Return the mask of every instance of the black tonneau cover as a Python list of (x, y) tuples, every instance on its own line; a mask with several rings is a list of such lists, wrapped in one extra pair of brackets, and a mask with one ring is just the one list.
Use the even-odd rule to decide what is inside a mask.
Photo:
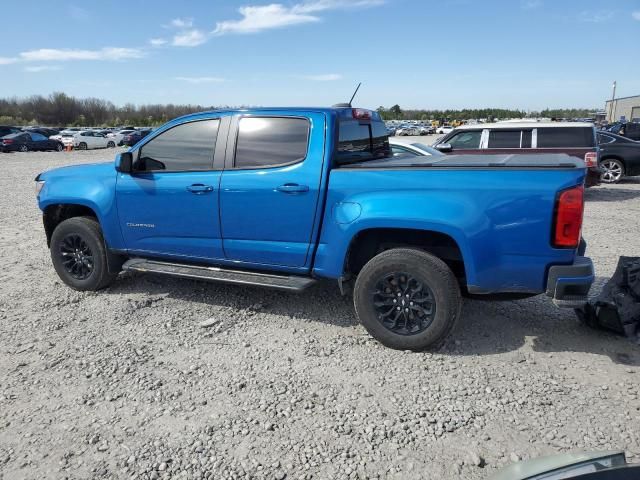
[(416, 156), (404, 155), (391, 158), (352, 163), (343, 166), (342, 168), (394, 168), (417, 167), (471, 168), (493, 168), (497, 167), (526, 168), (586, 168), (584, 162), (576, 157), (565, 154), (474, 154), (468, 155)]

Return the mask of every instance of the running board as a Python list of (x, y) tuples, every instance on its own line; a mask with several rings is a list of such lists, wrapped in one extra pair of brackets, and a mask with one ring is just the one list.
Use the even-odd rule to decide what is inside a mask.
[(237, 270), (225, 269), (217, 267), (173, 263), (137, 258), (126, 261), (121, 268), (126, 271), (131, 271), (164, 274), (177, 277), (235, 284), (250, 285), (290, 291), (301, 291), (313, 284), (315, 280), (309, 277), (271, 274)]

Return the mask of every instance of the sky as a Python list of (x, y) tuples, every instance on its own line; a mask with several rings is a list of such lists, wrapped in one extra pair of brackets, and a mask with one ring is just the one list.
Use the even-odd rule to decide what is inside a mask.
[(99, 97), (118, 104), (183, 103), (220, 106), (257, 105), (263, 106), (324, 105), (348, 101), (358, 82), (363, 83), (354, 105), (372, 108), (397, 104), (404, 108), (433, 109), (499, 107), (532, 110), (575, 107), (602, 108), (617, 80), (617, 96), (640, 95), (640, 0), (181, 0), (135, 0), (98, 2), (32, 1), (20, 3), (20, 22), (7, 15), (0, 30), (0, 97), (46, 95), (59, 90), (78, 97)]

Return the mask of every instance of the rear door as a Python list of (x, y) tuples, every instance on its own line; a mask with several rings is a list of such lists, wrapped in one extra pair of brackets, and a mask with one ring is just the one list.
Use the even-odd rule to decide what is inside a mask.
[(227, 148), (227, 162), (221, 179), (220, 192), (220, 214), (224, 253), (227, 260), (255, 265), (276, 266), (301, 269), (307, 267), (319, 196), (324, 157), (325, 127), (325, 115), (317, 112), (305, 112), (291, 116), (275, 112), (271, 114), (243, 115), (235, 117)]

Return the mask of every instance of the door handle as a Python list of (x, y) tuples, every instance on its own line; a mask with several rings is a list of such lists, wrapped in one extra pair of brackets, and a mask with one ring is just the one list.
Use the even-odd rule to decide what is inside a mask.
[(301, 185), (293, 183), (287, 183), (278, 187), (277, 186), (277, 191), (279, 191), (285, 193), (301, 193), (308, 192), (310, 188), (306, 185)]
[(187, 187), (186, 187), (189, 192), (196, 194), (202, 194), (206, 193), (211, 192), (214, 190), (213, 186), (201, 184), (194, 184)]

